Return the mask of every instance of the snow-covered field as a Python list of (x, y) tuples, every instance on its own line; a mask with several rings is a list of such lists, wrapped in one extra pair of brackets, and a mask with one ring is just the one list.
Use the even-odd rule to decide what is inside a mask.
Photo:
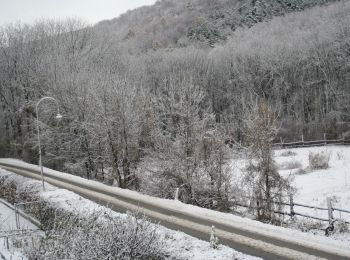
[[(332, 198), (332, 206), (350, 211), (350, 146), (325, 146), (321, 147), (298, 148), (274, 150), (274, 159), (276, 163), (280, 174), (285, 177), (291, 177), (292, 185), (296, 190), (294, 197), (294, 203), (297, 203), (327, 208), (327, 197)], [(323, 153), (329, 156), (329, 168), (325, 169), (315, 170), (310, 169), (309, 162), (309, 153)], [(234, 183), (240, 183), (242, 179), (244, 170), (248, 166), (248, 161), (244, 159), (233, 159), (230, 164), (231, 168), (232, 178)], [(295, 206), (295, 211), (325, 218), (329, 217), (327, 211), (316, 210)], [(334, 217), (344, 219), (350, 222), (350, 214), (334, 211)], [(286, 155), (289, 151), (291, 155)]]
[[(277, 164), (279, 172), (282, 176), (291, 178), (292, 184), (296, 191), (293, 197), (294, 203), (302, 204), (317, 207), (327, 208), (327, 197), (330, 197), (332, 201), (332, 207), (338, 208), (350, 211), (350, 146), (324, 146), (322, 147), (314, 147), (300, 148), (282, 149), (274, 151), (274, 159)], [(244, 171), (248, 164), (247, 159), (237, 158), (232, 160), (230, 165), (233, 183), (241, 183)], [(325, 169), (314, 170), (310, 168), (309, 161), (309, 154), (322, 153), (329, 156), (329, 167)], [(293, 207), (295, 212), (325, 219), (328, 219), (328, 211), (297, 206)], [(341, 233), (337, 232), (329, 237), (335, 240), (350, 244), (350, 232)], [(317, 221), (311, 219), (297, 216), (298, 223), (295, 223), (291, 226), (304, 229), (303, 222), (309, 225), (310, 226)], [(332, 216), (336, 219), (341, 219), (350, 222), (350, 213), (334, 211)], [(311, 232), (320, 236), (324, 236), (324, 231), (315, 229)], [(327, 221), (319, 222), (322, 228), (329, 226)], [(285, 206), (285, 211), (289, 213), (289, 206)]]
[[(157, 231), (166, 245), (163, 250), (169, 257), (169, 259), (193, 259), (195, 260), (210, 259), (260, 259), (255, 257), (243, 254), (228, 247), (220, 245), (218, 249), (213, 249), (210, 247), (209, 240), (210, 234), (208, 234), (208, 241), (203, 241), (188, 235), (182, 232), (171, 230), (157, 224)], [(57, 188), (51, 185), (47, 184), (45, 192), (41, 192), (40, 196), (46, 202), (59, 209), (63, 209), (84, 215), (93, 213), (99, 210), (108, 210), (108, 209), (67, 190)], [(27, 189), (31, 187), (40, 187), (40, 182), (28, 179), (9, 172), (5, 170), (0, 169), (0, 176), (11, 176), (19, 186)], [(115, 216), (125, 216), (127, 215), (113, 212)], [(39, 185), (32, 185), (37, 183)]]
[[(292, 169), (283, 169), (279, 170), (281, 175), (286, 176), (291, 174), (294, 175), (293, 185), (297, 190), (294, 198), (294, 202), (315, 206), (323, 207), (327, 208), (326, 198), (331, 196), (333, 206), (350, 211), (350, 147), (344, 146), (325, 146), (323, 147), (300, 148), (288, 149), (296, 154), (289, 156), (282, 156), (287, 150), (279, 150), (275, 151), (275, 159), (280, 168), (284, 168), (287, 165), (294, 165), (299, 167)], [(329, 165), (329, 169), (313, 170), (310, 169), (308, 159), (309, 153), (323, 153), (330, 156)], [(303, 212), (324, 217), (328, 216), (326, 211), (307, 209), (300, 207), (296, 207), (295, 211)], [(344, 219), (350, 222), (350, 214), (334, 211), (334, 217)], [(302, 171), (302, 175), (297, 173)]]

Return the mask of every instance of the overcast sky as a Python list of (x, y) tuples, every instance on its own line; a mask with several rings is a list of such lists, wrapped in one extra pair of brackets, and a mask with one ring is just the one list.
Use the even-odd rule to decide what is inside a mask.
[(128, 10), (141, 6), (154, 4), (157, 0), (0, 0), (0, 25), (16, 22), (18, 21), (28, 23), (32, 23), (41, 18), (57, 18), (78, 17), (83, 19), (87, 22), (93, 24), (102, 20), (114, 18), (127, 11)]

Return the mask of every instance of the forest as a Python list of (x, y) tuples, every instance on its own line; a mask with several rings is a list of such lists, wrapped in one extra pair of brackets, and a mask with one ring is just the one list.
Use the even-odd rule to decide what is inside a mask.
[[(40, 118), (41, 139), (43, 150), (43, 162), (45, 166), (95, 180), (161, 197), (170, 198), (178, 186), (183, 189), (183, 201), (206, 207), (224, 208), (231, 185), (226, 167), (227, 159), (237, 147), (251, 147), (263, 157), (265, 146), (256, 147), (262, 139), (269, 143), (298, 140), (302, 134), (307, 141), (321, 138), (325, 132), (329, 138), (350, 138), (350, 3), (346, 1), (304, 0), (254, 0), (250, 1), (206, 0), (180, 1), (162, 0), (151, 6), (130, 11), (118, 18), (91, 26), (78, 19), (56, 20), (42, 20), (32, 25), (12, 24), (0, 27), (0, 157), (14, 157), (33, 163), (38, 161), (36, 117)], [(46, 96), (54, 97), (58, 102), (62, 119), (55, 120), (57, 106), (51, 102), (40, 103), (38, 116), (35, 108), (39, 99)], [(269, 125), (268, 129), (259, 128), (266, 118)], [(256, 132), (263, 133), (258, 141), (251, 136)], [(277, 178), (273, 183), (284, 184)], [(218, 204), (212, 204), (213, 197)]]

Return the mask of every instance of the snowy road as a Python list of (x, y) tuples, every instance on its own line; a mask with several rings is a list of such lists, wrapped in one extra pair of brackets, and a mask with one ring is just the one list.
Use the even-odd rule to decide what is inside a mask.
[[(56, 186), (71, 190), (85, 197), (104, 205), (108, 205), (115, 210), (124, 212), (129, 209), (141, 210), (149, 217), (167, 227), (174, 229), (179, 230), (202, 239), (207, 239), (212, 225), (216, 227), (218, 236), (221, 242), (237, 250), (248, 254), (262, 257), (266, 259), (350, 259), (350, 249), (348, 248), (332, 245), (303, 237), (295, 232), (290, 232), (286, 229), (278, 229), (275, 227), (265, 227), (268, 225), (262, 225), (232, 216), (229, 217), (230, 221), (225, 221), (224, 218), (217, 218), (221, 213), (214, 212), (204, 209), (200, 209), (174, 201), (165, 200), (154, 198), (137, 193), (104, 185), (103, 184), (47, 169), (45, 169), (46, 181)], [(0, 160), (0, 164), (2, 168), (15, 172), (26, 177), (31, 177), (37, 179), (41, 178), (37, 166), (27, 164), (17, 161), (4, 159)]]

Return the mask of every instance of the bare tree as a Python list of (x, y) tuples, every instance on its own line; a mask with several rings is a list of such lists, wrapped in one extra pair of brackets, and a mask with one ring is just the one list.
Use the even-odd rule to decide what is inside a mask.
[(248, 113), (245, 122), (245, 130), (248, 146), (248, 154), (250, 159), (250, 163), (247, 169), (245, 180), (249, 185), (252, 190), (252, 199), (256, 202), (257, 218), (261, 220), (271, 220), (274, 215), (274, 210), (279, 207), (278, 203), (282, 202), (283, 196), (290, 191), (290, 186), (288, 180), (281, 177), (276, 168), (275, 162), (272, 157), (273, 153), (272, 148), (272, 143), (278, 132), (278, 120), (276, 115), (266, 101), (262, 100), (255, 104), (253, 106)]

